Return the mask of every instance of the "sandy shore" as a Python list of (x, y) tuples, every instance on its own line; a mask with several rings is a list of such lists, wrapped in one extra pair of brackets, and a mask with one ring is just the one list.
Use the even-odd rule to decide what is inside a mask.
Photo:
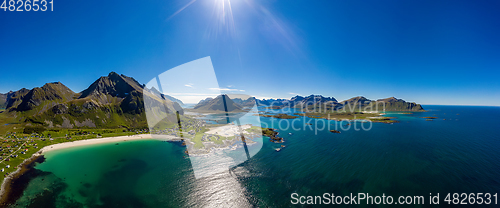
[(127, 141), (145, 139), (152, 139), (152, 138), (150, 134), (138, 134), (140, 135), (122, 136), (117, 137), (97, 138), (93, 139), (81, 140), (70, 142), (61, 143), (48, 146), (45, 147), (40, 150), (41, 154), (45, 152), (62, 149), (72, 147), (82, 146), (89, 145), (97, 144), (108, 143), (123, 141)]
[[(152, 139), (152, 136), (149, 134), (141, 134), (139, 135), (123, 136), (115, 137), (97, 138), (93, 139), (81, 140), (50, 145), (43, 148), (37, 152), (20, 164), (20, 167), (32, 162), (46, 152), (67, 148), (81, 146), (97, 144), (118, 142), (123, 141), (128, 141), (144, 139)], [(5, 205), (6, 197), (6, 191), (9, 189), (8, 184), (14, 179), (18, 177), (24, 173), (23, 168), (18, 168), (4, 179), (1, 185), (0, 192), (0, 205)]]
[(245, 130), (251, 128), (252, 126), (251, 124), (247, 124), (239, 126), (232, 124), (230, 124), (228, 125), (221, 126), (219, 127), (212, 128), (208, 131), (204, 133), (209, 134), (214, 134), (219, 135), (225, 137), (232, 137), (230, 136), (240, 135), (242, 130)]
[[(0, 207), (6, 207), (10, 204), (8, 203), (13, 203), (20, 195), (19, 189), (18, 191), (17, 189), (17, 193), (12, 193), (13, 192), (12, 187), (14, 186), (12, 181), (18, 178), (31, 169), (35, 162), (39, 161), (40, 159), (44, 160), (43, 156), (39, 154), (39, 152), (34, 153), (30, 158), (24, 160), (15, 171), (10, 174), (6, 177), (3, 180), (0, 192)], [(17, 198), (15, 195), (17, 194)]]

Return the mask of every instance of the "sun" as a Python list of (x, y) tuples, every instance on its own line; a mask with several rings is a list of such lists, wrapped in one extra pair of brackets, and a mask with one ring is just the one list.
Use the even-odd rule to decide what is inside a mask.
[[(212, 6), (213, 6), (212, 11), (213, 21), (211, 21), (209, 34), (212, 35), (217, 36), (221, 35), (226, 34), (233, 36), (236, 34), (236, 29), (234, 20), (233, 11), (231, 0), (204, 0), (206, 1), (210, 1)], [(193, 4), (198, 1), (205, 1), (203, 0), (191, 0), (167, 18), (167, 21), (171, 19), (180, 13)]]

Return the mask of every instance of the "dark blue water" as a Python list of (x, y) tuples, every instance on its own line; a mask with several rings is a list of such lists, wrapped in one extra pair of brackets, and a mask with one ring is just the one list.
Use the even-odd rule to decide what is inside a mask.
[[(46, 173), (34, 179), (19, 202), (23, 207), (30, 203), (35, 207), (48, 199), (57, 200), (50, 206), (57, 206), (122, 207), (203, 207), (207, 206), (238, 207), (254, 206), (265, 207), (291, 207), (291, 193), (307, 196), (328, 193), (339, 195), (366, 193), (373, 196), (384, 194), (394, 196), (424, 196), (424, 204), (408, 207), (454, 207), (443, 201), (447, 193), (500, 193), (500, 160), (499, 107), (441, 106), (423, 106), (428, 111), (409, 114), (390, 113), (386, 116), (397, 117), (400, 123), (391, 124), (377, 123), (372, 124), (357, 122), (347, 126), (343, 123), (318, 119), (301, 118), (287, 121), (269, 118), (261, 118), (262, 126), (276, 128), (285, 141), (286, 147), (279, 152), (275, 151), (281, 144), (272, 143), (265, 139), (261, 150), (249, 160), (225, 172), (200, 179), (195, 179), (189, 160), (183, 154), (183, 147), (177, 144), (154, 141), (130, 142), (126, 144), (102, 146), (98, 151), (91, 147), (47, 155), (47, 161), (38, 167)], [(440, 193), (440, 205), (429, 205), (429, 193), (435, 194)], [(81, 166), (85, 167), (94, 180), (82, 181)], [(438, 118), (430, 121), (420, 117), (433, 116)], [(341, 130), (340, 134), (330, 133), (329, 129)], [(364, 204), (359, 207), (384, 206)], [(78, 193), (79, 188), (86, 191), (83, 195)], [(495, 207), (495, 205), (482, 205), (478, 207)], [(92, 172), (93, 167), (97, 167), (98, 171)], [(113, 157), (107, 157), (111, 150)]]

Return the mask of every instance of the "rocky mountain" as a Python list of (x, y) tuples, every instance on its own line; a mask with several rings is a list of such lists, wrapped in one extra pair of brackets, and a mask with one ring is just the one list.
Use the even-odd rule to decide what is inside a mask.
[(258, 100), (254, 97), (250, 97), (246, 99), (237, 98), (233, 98), (232, 100), (239, 105), (243, 107), (251, 107), (255, 106), (255, 105), (257, 101)]
[(360, 104), (365, 105), (370, 103), (372, 101), (362, 96), (356, 96), (358, 97), (354, 97), (347, 100), (342, 101), (341, 104), (343, 105), (356, 104)]
[(146, 89), (148, 90), (153, 94), (157, 96), (162, 97), (171, 101), (176, 102), (181, 105), (184, 105), (184, 103), (180, 100), (168, 95), (166, 95), (157, 90), (157, 89), (153, 87), (150, 89)]
[(320, 95), (311, 95), (306, 97), (296, 96), (291, 98), (290, 101), (290, 106), (293, 107), (304, 108), (308, 108), (312, 106), (316, 106), (323, 105), (323, 106), (328, 105), (333, 105), (337, 103), (336, 99), (332, 97), (324, 97)]
[(341, 106), (334, 97), (326, 97), (319, 95), (312, 95), (304, 97), (298, 95), (288, 99), (274, 99), (262, 100), (256, 99), (257, 103), (261, 106), (285, 107), (297, 108), (310, 110), (317, 109), (315, 110), (324, 109), (328, 109), (328, 110), (340, 108)]
[(6, 94), (6, 100), (5, 107), (6, 109), (10, 109), (12, 107), (16, 107), (21, 103), (23, 98), (30, 90), (26, 89), (27, 88), (23, 88), (19, 90), (14, 92), (12, 91)]
[(289, 100), (285, 99), (258, 99), (256, 100), (258, 104), (258, 105), (263, 106), (272, 106), (270, 105), (277, 106), (282, 106), (286, 101), (288, 104)]
[(200, 106), (208, 105), (208, 103), (212, 100), (214, 99), (210, 97), (209, 97), (205, 99), (200, 101), (196, 106), (195, 104), (195, 107)]
[(424, 110), (421, 105), (413, 102), (407, 102), (401, 99), (397, 99), (393, 97), (382, 99), (376, 100), (370, 100), (361, 96), (359, 96), (340, 102), (344, 106), (343, 109), (349, 111), (353, 110), (374, 111), (422, 111)]
[(413, 102), (407, 102), (401, 99), (397, 99), (393, 97), (384, 99), (374, 100), (370, 100), (362, 96), (355, 97), (339, 102), (334, 97), (324, 97), (320, 95), (311, 95), (306, 97), (296, 96), (289, 99), (257, 100), (258, 105), (269, 106), (286, 107), (299, 108), (303, 110), (314, 111), (335, 110), (358, 111), (422, 111), (424, 110), (421, 105)]
[(366, 107), (371, 105), (369, 104), (373, 101), (361, 96), (357, 96), (341, 102), (340, 103), (343, 109), (347, 111), (364, 109)]
[(398, 99), (394, 97), (389, 97), (391, 98), (381, 99), (377, 100), (377, 104), (379, 107), (385, 107), (386, 111), (424, 111), (423, 107), (421, 105), (414, 102), (407, 102), (401, 99)]
[[(52, 128), (97, 127), (113, 128), (118, 127), (148, 127), (148, 123), (151, 119), (145, 119), (152, 116), (155, 124), (160, 123), (168, 125), (184, 114), (180, 100), (164, 94), (153, 88), (148, 89), (132, 78), (112, 72), (107, 76), (100, 77), (86, 89), (79, 93), (74, 92), (60, 82), (48, 83), (41, 87), (37, 87), (30, 90), (24, 88), (14, 92), (12, 91), (5, 94), (0, 94), (0, 108), (5, 108), (4, 114), (11, 118), (15, 118), (14, 122), (27, 123), (34, 125), (42, 125)], [(355, 107), (355, 110), (402, 111), (423, 111), (422, 106), (418, 104), (393, 97), (374, 101), (360, 96), (339, 102), (334, 97), (324, 97), (320, 95), (311, 95), (306, 97), (296, 96), (289, 99), (278, 99), (260, 100), (253, 97), (245, 99), (238, 98), (232, 99), (227, 95), (220, 95), (215, 98), (208, 98), (199, 102), (194, 108), (195, 111), (206, 112), (242, 111), (243, 107), (251, 107), (256, 103), (260, 105), (288, 106), (305, 110), (349, 110)]]
[(212, 99), (208, 99), (208, 98), (199, 102), (198, 104), (194, 106), (194, 110), (199, 111), (212, 112), (210, 111), (219, 112), (224, 112), (241, 111), (242, 107), (236, 103), (226, 95), (224, 93), (223, 95), (216, 96), (218, 97)]
[(80, 93), (75, 93), (61, 83), (48, 83), (41, 87), (30, 90), (24, 89), (14, 92), (7, 93), (6, 100), (8, 112), (14, 116), (18, 117), (20, 122), (24, 122), (52, 127), (68, 128), (81, 127), (147, 127), (146, 110), (144, 106), (145, 98), (153, 106), (161, 106), (161, 109), (169, 113), (178, 112), (182, 115), (183, 111), (179, 104), (170, 100), (162, 95), (157, 95), (132, 78), (112, 72), (107, 76), (101, 77)]
[(0, 93), (0, 109), (5, 109), (7, 105), (7, 94)]
[(24, 111), (37, 110), (36, 114), (37, 113), (42, 113), (47, 110), (58, 104), (73, 100), (76, 94), (66, 86), (59, 82), (52, 83), (48, 83), (41, 87), (34, 88), (24, 95), (20, 103), (16, 107), (16, 111)]
[(99, 100), (103, 104), (111, 103), (115, 100), (108, 98), (124, 98), (130, 95), (131, 92), (140, 92), (143, 90), (143, 86), (134, 79), (133, 78), (118, 74), (112, 71), (108, 76), (101, 77), (93, 83), (85, 90), (81, 92), (80, 98), (90, 98), (95, 100)]
[(330, 103), (336, 103), (337, 101), (335, 98), (331, 97), (324, 97), (320, 95), (311, 95), (306, 97), (298, 96), (299, 95), (295, 96), (290, 99), (279, 99), (257, 100), (258, 105), (271, 106), (283, 106), (295, 108), (301, 108), (306, 107), (312, 105), (316, 105)]

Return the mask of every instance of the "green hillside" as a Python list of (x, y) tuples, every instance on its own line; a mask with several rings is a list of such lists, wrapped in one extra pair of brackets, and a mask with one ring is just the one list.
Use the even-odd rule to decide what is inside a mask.
[[(7, 109), (1, 113), (0, 122), (0, 133), (19, 128), (23, 128), (27, 126), (40, 126), (47, 129), (66, 129), (89, 128), (126, 128), (130, 129), (139, 128), (148, 128), (146, 115), (147, 111), (144, 106), (145, 98), (150, 102), (156, 103), (149, 106), (161, 106), (160, 109), (168, 109), (166, 113), (174, 115), (175, 112), (179, 112), (181, 117), (184, 112), (178, 103), (170, 101), (163, 96), (155, 94), (147, 89), (133, 78), (111, 72), (108, 76), (104, 76), (99, 78), (86, 89), (80, 93), (75, 93), (61, 83), (48, 83), (41, 87), (30, 90), (24, 89), (6, 94), (2, 94), (1, 100), (5, 98), (4, 104)], [(171, 117), (162, 123), (174, 123), (174, 119)]]

